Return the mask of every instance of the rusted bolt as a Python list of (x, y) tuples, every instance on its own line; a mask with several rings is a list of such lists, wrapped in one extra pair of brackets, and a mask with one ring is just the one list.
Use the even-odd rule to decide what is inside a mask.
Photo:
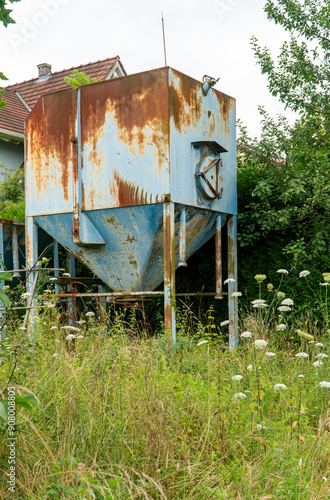
[(72, 144), (77, 144), (78, 142), (78, 138), (75, 136), (71, 136), (71, 140), (70, 138)]

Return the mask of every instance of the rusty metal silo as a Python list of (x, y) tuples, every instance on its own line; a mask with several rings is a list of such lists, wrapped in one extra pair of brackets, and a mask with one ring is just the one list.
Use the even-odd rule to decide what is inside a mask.
[[(228, 277), (236, 279), (236, 215), (237, 211), (236, 166), (235, 100), (224, 94), (169, 67), (158, 69), (42, 96), (32, 111), (26, 125), (26, 205), (27, 259), (37, 260), (36, 226), (39, 226), (97, 275), (114, 293), (147, 295), (164, 281), (165, 326), (175, 338), (174, 300), (175, 292), (175, 269), (182, 264), (216, 232), (216, 297), (222, 297), (221, 259), (221, 227), (227, 223), (229, 240)], [(229, 286), (230, 346), (237, 344), (237, 299), (231, 295), (237, 288), (232, 281)]]

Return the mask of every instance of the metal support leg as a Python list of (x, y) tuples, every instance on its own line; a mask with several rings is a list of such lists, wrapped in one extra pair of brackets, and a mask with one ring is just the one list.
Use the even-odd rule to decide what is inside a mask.
[[(70, 297), (69, 299), (68, 297), (68, 310), (69, 324), (72, 325), (76, 323), (76, 306), (75, 299)], [(69, 273), (71, 278), (75, 278), (75, 258), (71, 253), (67, 251), (66, 254), (66, 267), (67, 273)], [(67, 285), (67, 292), (71, 292), (71, 285)]]
[[(13, 265), (13, 269), (19, 269), (19, 254), (18, 233), (18, 229), (16, 225), (13, 225), (12, 230), (12, 247)], [(21, 274), (17, 271), (14, 276), (19, 278)]]
[(223, 299), (222, 290), (222, 258), (221, 235), (221, 215), (218, 215), (216, 220), (215, 239), (215, 252), (216, 274), (216, 292), (215, 299)]
[(229, 347), (231, 350), (238, 346), (238, 301), (237, 297), (232, 297), (232, 293), (237, 290), (237, 216), (231, 216), (227, 224), (228, 240), (228, 278), (235, 279), (235, 282), (228, 283), (228, 305), (230, 325), (229, 326)]
[(173, 343), (176, 343), (176, 331), (175, 308), (175, 233), (175, 207), (173, 202), (163, 202), (163, 220), (164, 242), (164, 294), (165, 328), (165, 334), (171, 334)]
[(37, 291), (37, 285), (38, 271), (28, 269), (31, 268), (36, 267), (38, 259), (38, 228), (34, 221), (33, 217), (26, 217), (26, 260), (27, 278), (26, 282), (27, 292), (31, 294), (28, 301), (27, 300), (28, 305), (33, 307), (30, 311), (29, 316), (27, 314), (25, 324), (29, 319), (28, 325), (29, 335), (32, 330), (37, 330), (37, 312), (35, 295)]
[[(59, 268), (59, 258), (58, 247), (58, 243), (54, 238), (53, 241), (53, 258), (54, 268), (57, 269)], [(58, 294), (59, 292), (59, 285), (55, 283), (55, 293)], [(59, 276), (59, 271), (54, 271), (54, 276), (58, 278)]]
[(186, 256), (186, 211), (184, 208), (180, 213), (180, 236), (179, 245), (180, 255), (179, 266), (182, 267), (187, 267)]

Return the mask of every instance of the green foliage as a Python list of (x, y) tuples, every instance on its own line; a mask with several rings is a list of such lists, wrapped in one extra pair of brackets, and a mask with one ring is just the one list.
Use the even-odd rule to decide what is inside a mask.
[(97, 82), (101, 79), (91, 78), (87, 75), (84, 73), (77, 70), (73, 70), (72, 75), (71, 73), (70, 77), (65, 77), (64, 80), (73, 87), (77, 87), (91, 83)]
[[(3, 271), (0, 271), (0, 281), (12, 281), (13, 277), (12, 273), (7, 272)], [(8, 296), (6, 294), (2, 288), (0, 288), (0, 301), (1, 301), (7, 306), (9, 306), (10, 301)]]
[(4, 169), (4, 179), (0, 184), (0, 218), (8, 220), (25, 221), (25, 200), (24, 177), (24, 169), (20, 168), (13, 171), (9, 169)]
[(265, 8), (268, 18), (284, 28), (290, 35), (290, 41), (286, 41), (283, 45), (276, 66), (268, 49), (260, 47), (256, 38), (252, 37), (252, 44), (262, 72), (267, 75), (271, 93), (276, 96), (288, 107), (292, 109), (324, 116), (329, 111), (330, 73), (329, 63), (330, 51), (330, 27), (329, 23), (330, 11), (329, 1), (319, 0), (267, 0)]
[[(5, 26), (3, 27), (8, 27), (9, 23), (10, 24), (16, 23), (15, 22), (11, 16), (12, 10), (13, 9), (8, 9), (8, 7), (7, 0), (0, 0), (0, 23), (1, 23)], [(0, 109), (1, 109), (7, 104), (2, 100), (3, 89), (0, 88)], [(0, 80), (7, 80), (7, 78), (1, 71), (0, 74)], [(19, 1), (21, 0), (9, 0), (11, 4)]]

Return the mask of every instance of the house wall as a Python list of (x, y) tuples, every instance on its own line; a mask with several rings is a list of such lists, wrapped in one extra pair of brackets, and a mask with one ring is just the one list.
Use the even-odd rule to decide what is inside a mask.
[(22, 143), (16, 144), (12, 142), (6, 142), (0, 138), (0, 183), (3, 179), (2, 174), (4, 170), (3, 167), (4, 164), (7, 168), (15, 169), (20, 167), (24, 161), (24, 144)]

